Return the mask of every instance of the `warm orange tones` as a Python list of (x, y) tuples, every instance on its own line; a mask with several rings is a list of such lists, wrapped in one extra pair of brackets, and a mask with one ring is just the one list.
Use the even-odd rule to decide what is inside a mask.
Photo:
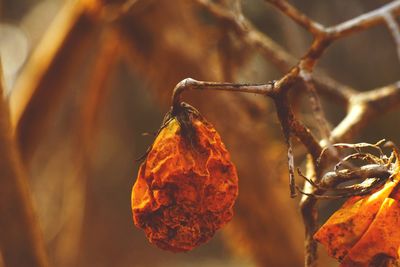
[(229, 154), (215, 129), (201, 117), (191, 117), (191, 125), (195, 131), (195, 135), (190, 138), (183, 135), (177, 119), (173, 118), (161, 131), (157, 137), (145, 161), (140, 168), (137, 180), (133, 187), (132, 194), (132, 205), (133, 217), (135, 225), (144, 230), (149, 241), (161, 248), (176, 252), (189, 250), (209, 240), (219, 228), (231, 220), (233, 213), (232, 207), (238, 193), (238, 180), (235, 167), (230, 160)]
[(341, 267), (362, 267), (367, 266), (374, 261), (377, 256), (385, 255), (389, 257), (397, 259), (400, 246), (400, 188), (399, 181), (400, 175), (398, 174), (392, 181), (389, 179), (383, 188), (365, 197), (352, 197), (343, 205), (341, 209), (334, 213), (322, 227), (317, 232), (314, 236), (315, 239), (323, 244), (327, 249), (329, 254), (341, 261)]

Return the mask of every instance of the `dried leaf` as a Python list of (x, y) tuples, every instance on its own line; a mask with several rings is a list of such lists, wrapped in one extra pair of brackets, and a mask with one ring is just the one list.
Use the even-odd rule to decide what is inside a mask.
[(172, 118), (159, 133), (147, 158), (140, 168), (138, 177), (132, 192), (132, 204), (133, 216), (135, 225), (144, 230), (150, 242), (163, 249), (170, 250), (176, 252), (189, 250), (209, 240), (217, 230), (231, 220), (233, 213), (232, 207), (238, 193), (238, 180), (235, 167), (230, 161), (230, 157), (217, 132), (209, 123), (197, 118), (191, 118), (191, 124), (195, 132), (195, 140), (189, 140), (185, 137), (183, 128), (176, 118)]
[(395, 180), (390, 180), (379, 190), (365, 197), (355, 197), (351, 198), (343, 205), (341, 209), (334, 213), (322, 227), (317, 232), (314, 236), (315, 239), (324, 245), (327, 249), (329, 254), (340, 261), (342, 267), (359, 266), (369, 266), (373, 262), (375, 258), (383, 255), (387, 257), (398, 258), (398, 250), (400, 246), (400, 216), (400, 204), (397, 192), (399, 188), (398, 182), (399, 174)]
[(371, 262), (376, 256), (383, 254), (393, 258), (397, 258), (398, 254), (397, 252), (400, 246), (400, 201), (390, 198), (386, 198), (383, 203), (378, 213), (366, 232), (362, 236), (360, 240), (353, 246), (344, 260), (341, 266), (362, 266), (363, 264)]

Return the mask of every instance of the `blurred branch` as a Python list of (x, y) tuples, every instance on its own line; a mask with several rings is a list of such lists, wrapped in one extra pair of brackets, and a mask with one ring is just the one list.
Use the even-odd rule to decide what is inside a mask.
[(110, 87), (106, 85), (110, 79), (115, 68), (120, 58), (120, 39), (118, 34), (113, 28), (108, 28), (104, 30), (100, 39), (100, 49), (91, 68), (91, 72), (86, 80), (85, 92), (82, 98), (86, 101), (81, 104), (81, 113), (79, 117), (80, 124), (76, 127), (82, 131), (82, 137), (80, 140), (84, 143), (91, 143), (94, 132), (96, 118), (99, 110), (107, 96), (107, 89)]
[(272, 4), (282, 11), (285, 15), (289, 17), (297, 23), (315, 36), (320, 34), (322, 33), (324, 29), (322, 25), (317, 22), (314, 21), (307, 16), (302, 13), (297, 9), (286, 1), (282, 0), (264, 0)]
[(273, 63), (277, 68), (283, 72), (288, 71), (292, 65), (296, 62), (295, 58), (289, 54), (280, 46), (266, 35), (259, 31), (243, 16), (238, 16), (234, 13), (220, 5), (208, 0), (197, 0), (198, 3), (219, 20), (229, 25), (232, 30), (237, 33), (239, 38), (248, 45), (259, 50), (262, 55)]
[(48, 266), (48, 261), (44, 242), (42, 237), (40, 228), (33, 208), (32, 199), (29, 189), (27, 176), (23, 167), (15, 141), (12, 135), (12, 128), (10, 123), (8, 107), (3, 98), (3, 86), (1, 66), (0, 64), (0, 147), (1, 149), (0, 158), (0, 247), (6, 267), (24, 267), (28, 266), (37, 267), (44, 267)]
[(396, 45), (396, 49), (399, 61), (400, 61), (400, 28), (398, 23), (393, 15), (394, 14), (388, 13), (390, 12), (385, 12), (383, 15), (384, 18), (387, 26), (389, 30), (392, 35)]
[(363, 14), (359, 16), (334, 26), (326, 27), (312, 20), (285, 0), (265, 0), (275, 6), (298, 24), (314, 35), (315, 38), (334, 39), (341, 38), (353, 33), (361, 31), (385, 22), (386, 20), (386, 14), (393, 16), (400, 13), (400, 1), (397, 0), (387, 4), (377, 9)]
[(346, 116), (336, 127), (332, 132), (330, 138), (332, 142), (341, 142), (350, 140), (353, 137), (365, 126), (375, 118), (383, 115), (387, 112), (400, 106), (400, 80), (397, 83), (373, 90), (359, 93), (350, 98), (350, 102)]
[[(297, 59), (291, 55), (283, 48), (266, 35), (255, 28), (243, 15), (239, 16), (223, 7), (208, 0), (197, 0), (198, 3), (219, 20), (229, 26), (245, 44), (259, 51), (265, 58), (273, 63), (281, 72), (286, 73), (290, 68), (296, 64)], [(317, 90), (324, 94), (337, 100), (341, 103), (346, 103), (348, 96), (352, 94), (355, 90), (334, 80), (318, 71), (317, 74), (313, 77), (312, 82), (315, 83)]]
[(59, 104), (68, 87), (68, 81), (72, 75), (76, 74), (74, 71), (78, 65), (82, 64), (87, 48), (93, 36), (96, 32), (93, 21), (90, 15), (95, 7), (83, 1), (68, 1), (62, 9), (37, 47), (30, 58), (18, 79), (9, 98), (12, 129), (17, 138), (21, 152), (21, 155), (25, 162), (29, 161), (39, 139), (44, 134), (52, 115)]

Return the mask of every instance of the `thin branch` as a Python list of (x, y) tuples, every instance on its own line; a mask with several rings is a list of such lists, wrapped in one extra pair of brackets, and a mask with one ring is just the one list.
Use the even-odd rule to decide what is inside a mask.
[(296, 197), (296, 185), (294, 172), (295, 166), (293, 151), (293, 149), (290, 136), (287, 139), (288, 153), (287, 151), (288, 156), (288, 160), (289, 178), (290, 195), (292, 198)]
[(284, 0), (265, 0), (278, 8), (286, 15), (292, 19), (298, 24), (310, 32), (316, 37), (318, 36), (327, 39), (336, 39), (344, 37), (352, 33), (361, 31), (385, 22), (384, 14), (391, 14), (395, 15), (400, 13), (400, 1), (398, 0), (394, 1), (374, 10), (334, 26), (329, 27), (325, 27), (319, 23), (312, 20), (286, 1)]
[[(262, 56), (273, 63), (281, 72), (285, 73), (289, 71), (291, 67), (296, 65), (297, 59), (291, 55), (283, 48), (263, 33), (255, 28), (244, 16), (238, 16), (223, 7), (208, 0), (198, 0), (196, 1), (216, 18), (230, 27), (238, 36), (244, 43), (260, 52)], [(317, 89), (328, 96), (333, 97), (342, 103), (346, 103), (348, 96), (352, 94), (355, 90), (334, 80), (320, 72), (317, 71), (317, 75), (313, 76), (313, 81), (316, 85)]]
[[(316, 187), (315, 187), (310, 183), (306, 181), (303, 187), (303, 191), (310, 195), (303, 194), (299, 204), (301, 212), (305, 230), (305, 238), (304, 242), (305, 254), (305, 259), (304, 265), (307, 267), (313, 267), (317, 266), (317, 244), (313, 237), (317, 227), (317, 218), (318, 214), (316, 206), (318, 200), (314, 197), (312, 195), (318, 193), (323, 193)], [(310, 178), (314, 183), (318, 180), (318, 177), (316, 165), (314, 161), (315, 159), (308, 154), (307, 159), (306, 170), (307, 168), (306, 176)]]
[(274, 101), (277, 109), (278, 117), (281, 122), (285, 136), (288, 138), (292, 134), (302, 142), (312, 156), (313, 156), (316, 160), (322, 151), (322, 148), (316, 138), (312, 134), (310, 130), (299, 121), (296, 118), (289, 104), (287, 96), (288, 90), (293, 87), (296, 83), (300, 81), (298, 78), (298, 68), (294, 68), (279, 80), (264, 84), (246, 84), (224, 83), (199, 81), (189, 78), (183, 80), (177, 84), (173, 91), (172, 98), (172, 106), (178, 106), (181, 101), (181, 96), (184, 91), (189, 90), (217, 90), (239, 92), (252, 93), (264, 95), (271, 97)]
[(187, 78), (178, 83), (173, 92), (172, 97), (172, 105), (177, 106), (181, 100), (181, 95), (184, 91), (189, 90), (214, 90), (229, 91), (250, 93), (259, 94), (263, 95), (270, 96), (274, 94), (274, 83), (260, 84), (245, 84), (229, 83), (207, 82), (203, 81), (199, 81), (189, 78)]
[(314, 84), (310, 81), (312, 80), (311, 75), (312, 74), (305, 71), (300, 71), (299, 75), (303, 80), (307, 89), (309, 96), (310, 101), (313, 111), (315, 119), (316, 117), (317, 122), (317, 126), (321, 135), (323, 139), (325, 139), (329, 138), (331, 130), (322, 107), (319, 97), (317, 93)]
[(387, 112), (400, 106), (400, 80), (397, 83), (370, 91), (360, 93), (350, 98), (349, 109), (346, 116), (333, 130), (330, 137), (331, 142), (341, 142), (350, 140), (354, 136), (369, 122), (376, 117), (381, 116)]
[(234, 0), (233, 4), (233, 8), (234, 12), (237, 16), (243, 16), (242, 9), (241, 0)]
[(277, 114), (283, 129), (284, 135), (293, 135), (300, 140), (302, 144), (306, 147), (307, 151), (316, 159), (322, 151), (322, 149), (317, 140), (313, 135), (310, 130), (299, 121), (297, 119), (288, 103), (289, 102), (286, 95), (280, 94), (274, 98)]
[(393, 15), (393, 14), (387, 12), (383, 12), (383, 17), (389, 30), (392, 35), (396, 45), (396, 49), (399, 61), (400, 61), (400, 29), (398, 24), (396, 20)]
[(131, 13), (138, 1), (139, 0), (127, 0), (121, 3), (109, 3), (102, 6), (100, 11), (98, 15), (101, 20), (107, 23), (112, 23), (117, 21), (125, 16), (129, 15), (130, 11)]
[(299, 72), (298, 68), (294, 68), (286, 75), (277, 81), (264, 84), (246, 84), (224, 83), (199, 81), (189, 78), (185, 79), (176, 85), (173, 91), (172, 98), (172, 106), (177, 107), (180, 105), (182, 93), (187, 90), (218, 90), (238, 92), (252, 93), (264, 95), (271, 97), (274, 101), (279, 119), (281, 123), (283, 132), (288, 146), (288, 153), (289, 175), (291, 193), (291, 197), (295, 196), (294, 166), (291, 143), (291, 135), (299, 139), (307, 149), (314, 159), (317, 159), (322, 151), (322, 148), (316, 138), (312, 135), (311, 131), (296, 118), (289, 104), (287, 94), (289, 89), (293, 87), (296, 83), (300, 81), (297, 77)]
[(304, 14), (297, 9), (286, 1), (284, 0), (264, 0), (272, 4), (282, 11), (282, 12), (293, 20), (298, 24), (304, 28), (315, 36), (323, 34), (324, 30), (324, 27), (320, 24), (319, 23), (314, 21)]
[[(393, 108), (399, 102), (400, 97), (389, 97), (397, 95), (396, 86), (386, 90), (381, 90), (372, 94), (358, 93), (353, 89), (339, 84), (331, 79), (319, 76), (312, 78), (311, 75), (317, 62), (333, 41), (349, 34), (363, 30), (383, 22), (383, 14), (387, 13), (396, 14), (400, 9), (400, 1), (395, 1), (375, 10), (335, 26), (326, 28), (310, 19), (298, 10), (283, 0), (268, 0), (294, 21), (313, 34), (315, 39), (308, 51), (298, 64), (294, 63), (294, 59), (284, 50), (262, 33), (258, 31), (242, 16), (238, 20), (234, 14), (207, 0), (198, 0), (208, 11), (232, 27), (244, 43), (259, 50), (264, 57), (270, 60), (284, 72), (291, 66), (295, 66), (281, 79), (275, 83), (275, 93), (273, 97), (280, 122), (288, 145), (289, 174), (292, 170), (290, 136), (297, 136), (311, 155), (308, 159), (308, 171), (317, 182), (328, 161), (321, 162), (317, 165), (318, 152), (332, 141), (341, 140), (356, 133), (369, 119), (378, 114), (373, 107), (380, 107), (384, 110), (388, 109), (390, 100)], [(329, 127), (322, 128), (324, 139), (319, 144), (308, 129), (301, 124), (295, 117), (288, 103), (287, 92), (296, 83), (285, 80), (295, 80), (301, 77), (306, 83), (313, 81), (318, 85), (317, 89), (328, 95), (332, 95), (341, 102), (347, 104), (349, 109), (347, 116), (333, 131), (328, 139)], [(324, 192), (306, 182), (303, 190), (309, 195), (304, 195), (300, 204), (306, 232), (305, 252), (306, 256), (305, 266), (316, 266), (316, 252), (317, 246), (313, 238), (317, 223), (316, 219), (317, 215), (316, 205), (317, 201), (312, 194), (322, 195)], [(327, 125), (315, 88), (308, 85), (307, 89), (311, 91), (314, 101), (314, 109), (320, 125)], [(294, 179), (289, 175), (292, 189)]]
[(314, 35), (315, 39), (309, 51), (303, 59), (306, 67), (311, 71), (316, 61), (331, 43), (334, 39), (342, 38), (352, 33), (364, 30), (376, 25), (386, 22), (386, 23), (390, 23), (390, 28), (395, 38), (400, 38), (398, 32), (398, 27), (393, 19), (394, 14), (400, 13), (400, 0), (396, 0), (377, 9), (364, 14), (334, 26), (326, 27), (312, 20), (293, 6), (284, 0), (264, 0), (269, 2), (279, 9), (287, 16), (294, 20), (298, 24)]
[(273, 63), (277, 68), (283, 72), (287, 72), (296, 62), (295, 58), (289, 54), (279, 45), (267, 36), (258, 30), (243, 16), (239, 16), (220, 5), (208, 0), (197, 0), (198, 3), (219, 20), (227, 24), (235, 32), (236, 32), (243, 42), (259, 51), (262, 55)]
[(307, 149), (314, 159), (317, 159), (322, 151), (322, 148), (316, 138), (312, 135), (311, 131), (298, 120), (296, 118), (289, 104), (287, 93), (296, 83), (300, 81), (297, 77), (299, 74), (299, 68), (294, 68), (286, 75), (277, 81), (264, 84), (252, 85), (254, 84), (244, 84), (224, 83), (197, 81), (190, 78), (185, 79), (176, 85), (173, 91), (172, 98), (172, 107), (180, 107), (182, 93), (187, 90), (218, 90), (238, 92), (253, 93), (269, 96), (274, 100), (277, 112), (288, 147), (288, 158), (289, 176), (291, 197), (296, 197), (294, 174), (294, 162), (292, 153), (291, 138), (293, 136), (299, 139)]
[(376, 164), (370, 164), (359, 167), (361, 168), (351, 170), (345, 169), (343, 170), (333, 171), (325, 173), (318, 185), (326, 189), (333, 188), (338, 185), (342, 183), (357, 179), (377, 178), (386, 179), (392, 175), (392, 173), (389, 169), (382, 165)]
[(290, 194), (292, 198), (296, 196), (295, 190), (294, 167), (294, 159), (292, 153), (291, 137), (292, 135), (296, 137), (301, 141), (313, 158), (321, 153), (322, 149), (319, 145), (317, 140), (313, 136), (309, 129), (305, 127), (302, 123), (297, 120), (291, 108), (288, 103), (287, 94), (282, 92), (273, 98), (275, 105), (278, 118), (282, 127), (282, 131), (283, 131), (288, 148), (288, 161)]
[(326, 28), (326, 30), (330, 37), (334, 39), (342, 38), (350, 34), (361, 31), (385, 22), (383, 14), (387, 14), (390, 13), (394, 15), (400, 13), (400, 0), (396, 0), (381, 7), (344, 22), (337, 25)]
[(276, 111), (281, 124), (284, 135), (287, 141), (290, 137), (292, 135), (299, 139), (313, 157), (315, 159), (317, 159), (319, 154), (322, 152), (322, 148), (317, 140), (308, 128), (296, 118), (289, 103), (288, 96), (289, 89), (293, 88), (297, 84), (302, 82), (302, 79), (300, 78), (301, 68), (295, 67), (285, 75), (279, 80), (274, 83), (274, 87), (275, 93), (272, 97), (274, 101), (276, 107)]

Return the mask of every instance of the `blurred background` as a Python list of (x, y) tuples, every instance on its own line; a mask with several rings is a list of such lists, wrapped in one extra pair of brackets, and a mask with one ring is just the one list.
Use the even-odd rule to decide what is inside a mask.
[[(11, 122), (15, 130), (22, 159), (27, 172), (35, 209), (46, 244), (51, 266), (105, 267), (110, 266), (208, 266), (212, 267), (303, 266), (303, 231), (301, 218), (297, 207), (299, 198), (290, 200), (287, 181), (286, 150), (272, 103), (269, 99), (254, 95), (217, 92), (191, 92), (185, 94), (185, 100), (195, 106), (219, 131), (238, 169), (240, 192), (233, 221), (208, 243), (190, 252), (177, 254), (163, 251), (148, 243), (143, 232), (134, 227), (130, 208), (130, 194), (139, 165), (137, 161), (154, 139), (141, 133), (157, 131), (168, 108), (172, 89), (181, 80), (188, 77), (200, 80), (257, 83), (264, 83), (282, 76), (281, 70), (255, 50), (243, 43), (236, 33), (193, 0), (140, 0), (136, 1), (106, 0), (101, 3), (94, 0), (77, 1), (45, 0), (0, 0), (0, 52), (7, 98), (10, 104)], [(379, 26), (338, 41), (328, 50), (317, 66), (330, 76), (361, 91), (371, 90), (400, 80), (400, 69), (395, 46), (390, 34), (384, 26)], [(311, 41), (309, 34), (262, 0), (242, 0), (243, 13), (258, 28), (298, 58), (305, 53)], [(296, 1), (289, 1), (315, 20), (325, 25), (333, 25), (376, 8), (388, 2), (381, 0)], [(395, 110), (368, 125), (354, 141), (375, 142), (383, 138), (400, 143), (400, 112)], [(322, 99), (326, 114), (333, 127), (344, 117), (345, 107), (328, 99)], [(305, 123), (315, 128), (306, 96), (296, 95), (293, 100)], [(322, 223), (339, 203), (324, 202), (320, 206)], [(337, 266), (321, 250), (322, 266)], [(296, 148), (296, 160), (300, 165), (305, 157), (302, 148)], [(219, 1), (229, 7), (232, 3), (228, 1)]]

